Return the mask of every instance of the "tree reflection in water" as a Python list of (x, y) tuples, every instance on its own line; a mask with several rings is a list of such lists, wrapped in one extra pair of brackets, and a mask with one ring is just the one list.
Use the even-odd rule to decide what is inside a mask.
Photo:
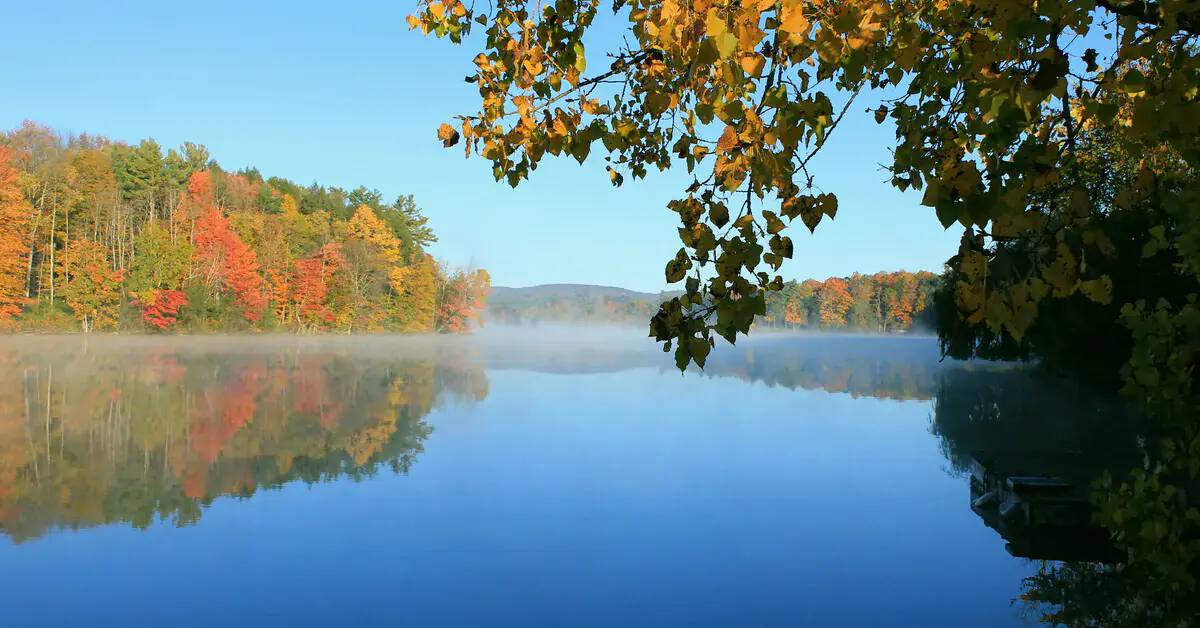
[(0, 351), (0, 486), (0, 527), (17, 542), (35, 538), (54, 528), (73, 529), (122, 521), (143, 528), (159, 518), (181, 526), (197, 522), (204, 507), (220, 495), (246, 496), (296, 480), (314, 484), (337, 477), (366, 478), (384, 467), (403, 474), (412, 466), (431, 430), (423, 419), (445, 397), (477, 401), (487, 395), (487, 380), (477, 356), (466, 350), (443, 356), (426, 347), (395, 356), (358, 344), (194, 340), (184, 344), (180, 339), (111, 342), (96, 338), (87, 345), (33, 341)]
[[(1116, 395), (1097, 393), (1068, 380), (1058, 380), (1034, 369), (993, 369), (983, 373), (961, 368), (942, 373), (931, 426), (953, 468), (970, 479), (973, 509), (1005, 538), (1013, 555), (1041, 560), (1037, 573), (1025, 580), (1020, 602), (1047, 624), (1074, 626), (1191, 626), (1200, 621), (1196, 587), (1200, 521), (1196, 511), (1198, 488), (1164, 471), (1169, 467), (1154, 461), (1161, 456), (1160, 443), (1176, 448), (1176, 463), (1187, 454), (1200, 461), (1200, 446), (1189, 452), (1168, 435), (1148, 429)], [(1147, 465), (1159, 470), (1147, 474)], [(1007, 481), (1015, 478), (1016, 490)]]
[[(55, 530), (124, 522), (141, 528), (163, 519), (181, 526), (198, 522), (205, 506), (221, 495), (244, 497), (294, 481), (317, 483), (340, 477), (362, 479), (385, 469), (404, 474), (414, 464), (431, 429), (425, 419), (443, 400), (481, 401), (489, 392), (486, 371), (512, 369), (568, 373), (614, 372), (638, 367), (672, 371), (671, 359), (647, 344), (486, 342), (466, 339), (110, 339), (9, 339), (0, 352), (0, 529), (19, 543)], [(1068, 625), (1189, 625), (1197, 623), (1198, 488), (1172, 470), (1200, 464), (1200, 442), (1173, 434), (1149, 434), (1116, 399), (1034, 370), (1007, 365), (941, 362), (934, 343), (911, 338), (779, 337), (752, 341), (715, 353), (702, 377), (735, 378), (773, 386), (931, 403), (930, 427), (953, 471), (971, 484), (972, 499), (963, 502), (1000, 533), (1012, 554), (1042, 561), (1038, 572), (1025, 581), (1021, 601), (1047, 622)], [(1174, 462), (1131, 474), (1150, 460), (1163, 460), (1161, 445), (1148, 452), (1147, 443), (1165, 442)], [(1054, 478), (1060, 484), (1040, 485), (1028, 478)], [(1018, 516), (999, 516), (1006, 502)]]

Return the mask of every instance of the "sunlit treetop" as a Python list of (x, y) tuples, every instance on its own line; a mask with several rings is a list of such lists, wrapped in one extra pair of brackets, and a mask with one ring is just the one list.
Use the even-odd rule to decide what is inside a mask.
[[(794, 250), (787, 230), (798, 218), (810, 231), (838, 212), (837, 196), (819, 189), (807, 166), (855, 104), (896, 125), (890, 179), (898, 189), (918, 189), (943, 225), (965, 226), (957, 303), (964, 317), (1020, 338), (1037, 315), (1039, 301), (1080, 293), (1101, 303), (1113, 299), (1110, 279), (1089, 274), (1085, 259), (1109, 251), (1103, 232), (1080, 238), (1092, 216), (1112, 209), (1079, 190), (1052, 193), (1076, 160), (1076, 139), (1082, 128), (1109, 127), (1132, 155), (1165, 149), (1181, 167), (1194, 168), (1199, 158), (1200, 110), (1196, 39), (1200, 32), (1200, 2), (1100, 0), (769, 0), (729, 2), (665, 0), (557, 2), (435, 0), (420, 3), (409, 27), (481, 48), (468, 78), (482, 97), (478, 111), (442, 125), (436, 134), (446, 147), (459, 144), (491, 161), (496, 179), (519, 185), (547, 154), (583, 160), (602, 151), (613, 185), (672, 167), (685, 167), (694, 180), (668, 207), (679, 215), (682, 249), (666, 264), (665, 279), (684, 284), (685, 294), (665, 304), (651, 323), (651, 335), (675, 347), (678, 364), (703, 363), (716, 333), (733, 342), (764, 309), (764, 293), (783, 284), (776, 272)], [(1172, 169), (1150, 164), (1116, 196), (1127, 209), (1154, 195), (1169, 210), (1191, 212), (1177, 224), (1194, 224), (1197, 189), (1171, 180)], [(612, 50), (585, 50), (584, 37), (602, 10), (628, 21), (627, 31)], [(1011, 264), (990, 254), (989, 243), (1014, 237), (1038, 240), (1029, 264)], [(1168, 242), (1194, 264), (1200, 235)]]

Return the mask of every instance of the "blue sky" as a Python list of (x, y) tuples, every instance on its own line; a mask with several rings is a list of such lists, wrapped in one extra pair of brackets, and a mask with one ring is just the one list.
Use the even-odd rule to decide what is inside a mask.
[[(432, 253), (452, 263), (486, 267), (498, 286), (570, 282), (606, 284), (653, 291), (664, 288), (662, 269), (677, 248), (677, 216), (665, 209), (665, 202), (680, 195), (687, 182), (682, 172), (658, 173), (613, 189), (596, 152), (584, 167), (571, 160), (547, 161), (517, 191), (493, 181), (489, 162), (441, 148), (434, 138), (437, 124), (474, 108), (478, 93), (461, 79), (471, 71), (475, 50), (409, 32), (403, 20), (414, 4), (408, 0), (268, 3), (215, 0), (205, 3), (69, 1), (12, 2), (5, 10), (6, 22), (27, 27), (5, 29), (6, 54), (0, 56), (0, 127), (11, 129), (27, 118), (63, 131), (92, 133), (132, 142), (150, 136), (166, 147), (190, 141), (204, 144), (226, 169), (254, 165), (266, 175), (351, 188), (361, 184), (382, 190), (387, 198), (413, 193), (441, 239)], [(938, 271), (957, 246), (959, 229), (944, 230), (914, 192), (902, 194), (888, 186), (878, 164), (887, 162), (892, 129), (875, 123), (857, 103), (812, 167), (822, 189), (840, 195), (839, 216), (811, 236), (797, 223), (795, 258), (783, 267), (784, 276), (802, 278), (899, 269)], [(594, 67), (602, 63), (598, 45), (588, 51)]]

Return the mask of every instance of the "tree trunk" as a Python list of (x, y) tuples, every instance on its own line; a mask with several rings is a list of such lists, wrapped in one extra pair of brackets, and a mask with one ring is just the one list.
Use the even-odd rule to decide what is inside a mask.
[(56, 228), (57, 213), (56, 209), (52, 209), (51, 214), (52, 214), (51, 227), (48, 237), (49, 257), (49, 269), (50, 303), (52, 307), (55, 302), (55, 255), (54, 236)]

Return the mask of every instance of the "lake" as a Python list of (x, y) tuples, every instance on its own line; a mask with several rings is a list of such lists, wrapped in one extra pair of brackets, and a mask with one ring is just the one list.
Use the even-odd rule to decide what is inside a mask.
[(716, 350), (705, 372), (676, 372), (671, 357), (633, 330), (498, 331), (453, 338), (403, 337), (10, 337), (0, 339), (0, 584), (5, 593), (5, 625), (192, 625), (797, 626), (1002, 626), (1036, 624), (1040, 613), (1021, 601), (1024, 584), (1057, 549), (998, 526), (972, 508), (972, 466), (1019, 451), (1120, 451), (1127, 434), (1080, 428), (1106, 407), (1075, 388), (1013, 366), (941, 362), (934, 338), (771, 335)]

